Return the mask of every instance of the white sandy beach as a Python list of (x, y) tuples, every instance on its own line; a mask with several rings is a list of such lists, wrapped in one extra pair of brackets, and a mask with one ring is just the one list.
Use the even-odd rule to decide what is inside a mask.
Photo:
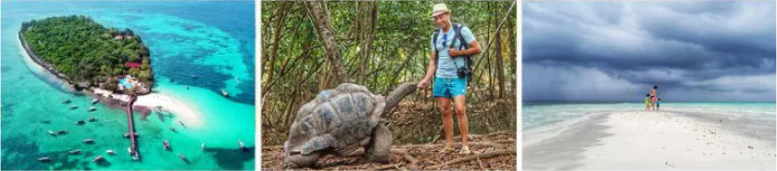
[(733, 130), (726, 125), (736, 122), (724, 119), (704, 120), (671, 112), (657, 112), (628, 111), (624, 112), (612, 112), (595, 121), (580, 127), (572, 129), (553, 139), (524, 148), (524, 169), (537, 170), (553, 169), (608, 170), (665, 170), (669, 169), (692, 170), (775, 170), (775, 142), (771, 138), (744, 135), (740, 130)]
[(604, 131), (612, 135), (601, 139), (600, 145), (587, 148), (583, 154), (582, 165), (579, 169), (587, 170), (592, 169), (689, 169), (697, 170), (720, 169), (775, 170), (775, 145), (766, 140), (741, 135), (721, 128), (720, 125), (730, 121), (708, 122), (697, 121), (692, 118), (679, 116), (670, 112), (654, 112), (648, 113), (636, 112), (618, 112), (610, 114), (603, 125), (611, 127)]
[(203, 125), (205, 121), (202, 119), (202, 115), (198, 112), (194, 106), (188, 104), (178, 100), (176, 98), (166, 95), (158, 93), (150, 93), (150, 94), (139, 96), (133, 106), (145, 106), (153, 109), (154, 107), (159, 106), (164, 110), (172, 112), (176, 116), (175, 120), (179, 120), (184, 123), (188, 127), (199, 127)]

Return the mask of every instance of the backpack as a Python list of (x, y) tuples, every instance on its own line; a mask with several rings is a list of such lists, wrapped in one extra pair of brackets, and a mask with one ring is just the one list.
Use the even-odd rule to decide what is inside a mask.
[[(459, 40), (460, 44), (459, 50), (466, 49), (468, 49), (468, 45), (461, 33), (461, 29), (466, 26), (459, 23), (452, 23), (452, 29), (454, 29), (455, 38), (450, 42), (449, 48), (453, 48), (454, 41)], [(438, 36), (440, 31), (441, 31), (441, 28), (437, 28), (434, 32), (432, 41), (435, 46), (435, 62), (436, 66), (435, 71), (439, 68), (439, 62), (438, 64), (439, 58), (439, 50), (436, 49), (436, 45)], [(470, 71), (470, 74), (466, 74), (467, 80), (467, 85), (469, 85), (471, 78), (471, 74), (472, 69), (471, 64), (471, 56), (456, 56), (452, 59), (463, 57), (465, 58), (465, 63), (466, 63), (464, 67)], [(458, 65), (456, 65), (457, 69), (460, 68)], [(456, 64), (455, 61), (454, 64)]]

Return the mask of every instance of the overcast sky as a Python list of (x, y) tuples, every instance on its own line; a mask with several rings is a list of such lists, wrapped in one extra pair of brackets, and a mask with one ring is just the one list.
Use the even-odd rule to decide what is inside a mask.
[(658, 85), (659, 96), (665, 101), (775, 101), (775, 1), (687, 2), (612, 2), (604, 1), (582, 2), (523, 2), (523, 99), (529, 101), (642, 101), (653, 85)]

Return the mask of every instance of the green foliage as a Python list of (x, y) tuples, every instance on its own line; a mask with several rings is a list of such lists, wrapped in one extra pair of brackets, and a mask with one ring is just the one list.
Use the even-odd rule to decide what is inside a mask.
[[(22, 32), (32, 51), (44, 61), (53, 65), (57, 72), (63, 73), (75, 82), (82, 82), (86, 81), (91, 83), (104, 81), (113, 76), (127, 74), (138, 75), (142, 73), (146, 79), (151, 80), (151, 69), (147, 62), (150, 54), (146, 45), (141, 42), (140, 38), (128, 29), (121, 31), (112, 28), (108, 29), (88, 17), (72, 15), (46, 18), (41, 20), (32, 20), (22, 24)], [(145, 63), (143, 67), (130, 69), (123, 65), (127, 62), (141, 62)]]
[[(367, 59), (365, 66), (364, 86), (376, 93), (385, 94), (402, 82), (419, 81), (425, 74), (430, 57), (430, 41), (432, 32), (437, 28), (431, 16), (432, 6), (440, 2), (424, 1), (377, 1), (377, 14), (369, 56), (363, 56), (361, 45), (368, 39), (360, 28), (368, 17), (363, 16), (362, 5), (368, 5), (372, 2), (351, 2), (329, 1), (324, 4), (341, 57), (341, 62), (351, 80), (357, 80), (363, 59)], [(263, 103), (263, 126), (282, 132), (288, 127), (301, 105), (315, 97), (320, 91), (336, 87), (331, 66), (326, 57), (326, 51), (304, 2), (267, 1), (262, 3), (262, 26), (260, 32), (262, 38), (261, 59)], [(498, 84), (511, 84), (498, 89), (507, 95), (501, 97), (514, 97), (515, 92), (516, 50), (516, 8), (506, 15), (513, 1), (496, 1), (486, 2), (459, 1), (446, 3), (451, 12), (451, 21), (465, 24), (473, 31), (481, 47), (481, 54), (472, 58), (480, 67), (475, 69), (467, 102), (476, 102), (494, 98)], [(497, 23), (505, 20), (504, 26), (496, 32)], [(494, 40), (491, 46), (486, 49), (489, 40)], [(496, 34), (500, 35), (499, 39), (494, 38)], [(496, 46), (501, 47), (497, 54)]]

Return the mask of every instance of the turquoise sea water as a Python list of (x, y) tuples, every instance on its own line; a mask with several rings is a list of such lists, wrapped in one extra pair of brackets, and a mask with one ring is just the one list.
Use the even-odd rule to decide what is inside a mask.
[[(611, 112), (626, 111), (642, 111), (646, 108), (644, 103), (556, 103), (524, 102), (522, 110), (522, 125), (524, 145), (530, 144), (557, 135), (561, 132), (571, 128), (578, 124), (582, 124), (601, 117)], [(763, 137), (774, 139), (774, 135), (777, 106), (775, 102), (661, 102), (660, 110), (669, 111), (697, 118), (726, 118), (726, 120), (737, 121), (730, 123), (739, 131), (749, 131), (770, 134)]]
[[(230, 2), (221, 1), (209, 2), (204, 1), (188, 2), (175, 1), (167, 2), (106, 2), (102, 1), (80, 2), (28, 2), (2, 1), (2, 65), (1, 79), (2, 169), (161, 169), (172, 170), (195, 169), (254, 169), (255, 108), (254, 103), (254, 48), (255, 22), (254, 1)], [(179, 125), (174, 115), (161, 117), (153, 114), (144, 120), (140, 115), (135, 115), (135, 127), (140, 136), (137, 140), (142, 161), (132, 161), (126, 150), (130, 142), (121, 136), (128, 131), (126, 115), (122, 111), (98, 103), (96, 112), (86, 112), (92, 98), (70, 92), (63, 83), (30, 62), (23, 54), (18, 42), (18, 31), (22, 22), (52, 16), (76, 14), (88, 16), (107, 27), (129, 28), (141, 36), (150, 49), (156, 82), (154, 91), (174, 97), (192, 106), (202, 114), (203, 126), (195, 128), (184, 128)], [(69, 134), (55, 137), (47, 134), (47, 130), (68, 130)], [(244, 154), (238, 148), (238, 140), (242, 140), (251, 151)], [(98, 120), (79, 126), (73, 122), (93, 117)], [(49, 156), (55, 161), (51, 163), (39, 163), (36, 158)], [(103, 155), (107, 161), (99, 164), (90, 161), (98, 155)], [(164, 151), (162, 144), (163, 138), (171, 143), (172, 151)], [(80, 141), (89, 138), (94, 139), (96, 144), (86, 145)], [(74, 156), (66, 153), (75, 148), (84, 152)], [(220, 96), (221, 88), (230, 93), (231, 99)], [(178, 158), (179, 153), (189, 158), (188, 164)], [(115, 150), (117, 155), (106, 155), (105, 150)], [(72, 104), (62, 104), (63, 99), (72, 99)], [(206, 144), (206, 151), (200, 151), (201, 142)], [(69, 105), (78, 105), (79, 109), (69, 110)], [(168, 130), (171, 126), (177, 129), (177, 133)]]

